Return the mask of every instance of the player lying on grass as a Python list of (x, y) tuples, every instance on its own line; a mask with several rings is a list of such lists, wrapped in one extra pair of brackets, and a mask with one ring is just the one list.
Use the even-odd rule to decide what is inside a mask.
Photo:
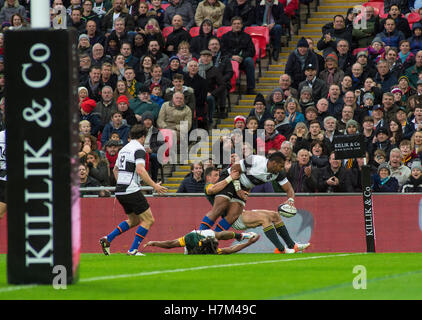
[[(231, 254), (239, 251), (249, 246), (257, 241), (261, 237), (253, 232), (245, 233), (237, 233), (228, 231), (216, 232), (209, 229), (207, 230), (194, 230), (180, 238), (172, 240), (158, 241), (150, 241), (144, 245), (144, 248), (148, 246), (153, 246), (168, 249), (183, 247), (185, 248), (185, 254)], [(234, 245), (234, 246), (222, 248), (218, 248), (219, 240), (230, 240), (235, 239), (239, 241), (247, 239), (249, 240), (247, 242)]]
[[(303, 244), (295, 243), (291, 238), (286, 227), (283, 222), (279, 213), (275, 211), (258, 209), (260, 210), (244, 210), (237, 220), (232, 224), (231, 228), (238, 230), (244, 230), (257, 227), (262, 226), (265, 234), (269, 240), (276, 246), (275, 253), (293, 253), (304, 250), (310, 245), (309, 243)], [(209, 202), (213, 205), (214, 201), (215, 195), (226, 187), (231, 182), (237, 183), (236, 182), (240, 175), (239, 171), (232, 169), (229, 176), (231, 178), (218, 181), (220, 176), (219, 170), (214, 167), (210, 167), (205, 170), (205, 178), (206, 182), (205, 189), (205, 194)], [(240, 197), (246, 200), (248, 195), (247, 191), (241, 190), (238, 192)], [(289, 248), (285, 248), (278, 238), (278, 234), (282, 237), (288, 247)], [(223, 213), (223, 217), (226, 215), (227, 211)], [(217, 222), (217, 227), (221, 227)]]

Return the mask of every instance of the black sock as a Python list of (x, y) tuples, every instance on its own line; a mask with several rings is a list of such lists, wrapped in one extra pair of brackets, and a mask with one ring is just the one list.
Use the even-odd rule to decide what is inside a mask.
[(283, 222), (280, 223), (276, 225), (275, 226), (277, 232), (282, 238), (285, 242), (289, 249), (293, 249), (295, 244), (295, 242), (291, 239), (287, 229)]
[(285, 249), (283, 245), (280, 241), (278, 237), (278, 235), (273, 225), (271, 225), (263, 229), (264, 232), (266, 236), (274, 245), (280, 252), (284, 251), (284, 249)]

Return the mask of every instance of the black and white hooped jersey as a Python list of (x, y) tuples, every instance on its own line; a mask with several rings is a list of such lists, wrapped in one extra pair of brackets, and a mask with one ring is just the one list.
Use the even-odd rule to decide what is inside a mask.
[(281, 187), (288, 182), (284, 171), (278, 174), (269, 173), (267, 170), (267, 166), (268, 160), (266, 157), (258, 155), (252, 155), (242, 160), (241, 159), (240, 164), (242, 172), (240, 176), (239, 180), (242, 186), (248, 189), (251, 189), (256, 186), (264, 184), (270, 181), (277, 181)]
[(146, 152), (143, 146), (136, 140), (132, 140), (122, 148), (119, 153), (116, 161), (116, 165), (118, 169), (118, 174), (115, 192), (116, 195), (121, 195), (130, 194), (139, 191), (141, 186), (141, 177), (137, 174), (136, 169), (137, 164), (141, 164), (145, 165), (146, 159)]
[(6, 159), (6, 131), (4, 130), (2, 131), (0, 131), (0, 180), (6, 181), (7, 180)]

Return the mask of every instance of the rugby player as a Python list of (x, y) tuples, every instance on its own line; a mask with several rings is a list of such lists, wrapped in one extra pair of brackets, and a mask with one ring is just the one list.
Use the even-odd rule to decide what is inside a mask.
[[(185, 248), (185, 254), (231, 254), (239, 251), (256, 242), (261, 237), (253, 232), (245, 233), (238, 233), (226, 231), (216, 232), (210, 229), (201, 231), (199, 230), (194, 230), (180, 238), (172, 240), (158, 241), (150, 241), (144, 245), (144, 248), (148, 246), (153, 246), (168, 249), (183, 247)], [(249, 240), (247, 242), (224, 248), (218, 248), (218, 240), (229, 240), (234, 239), (241, 241), (247, 239)]]
[(117, 182), (115, 192), (116, 197), (127, 215), (128, 219), (120, 223), (109, 235), (105, 236), (100, 239), (100, 244), (104, 254), (109, 256), (110, 252), (110, 245), (114, 238), (134, 227), (139, 225), (132, 245), (127, 254), (129, 255), (144, 256), (138, 249), (139, 245), (145, 237), (154, 222), (154, 218), (148, 203), (141, 190), (141, 182), (143, 181), (153, 188), (159, 194), (165, 193), (168, 188), (161, 186), (161, 182), (155, 183), (150, 177), (145, 168), (146, 152), (143, 146), (146, 138), (147, 132), (143, 125), (134, 125), (130, 131), (130, 142), (123, 147), (119, 152), (113, 171)]
[[(244, 210), (237, 220), (233, 223), (232, 228), (236, 230), (245, 230), (249, 228), (262, 227), (267, 238), (276, 246), (275, 253), (293, 253), (301, 251), (309, 247), (309, 243), (304, 244), (296, 243), (292, 240), (278, 212), (269, 210), (261, 210)], [(210, 167), (205, 170), (205, 178), (206, 182), (205, 189), (205, 194), (209, 202), (213, 205), (214, 201), (215, 195), (222, 190), (228, 185), (228, 181), (235, 181), (240, 176), (239, 172), (234, 169), (231, 170), (230, 177), (218, 182), (219, 178), (219, 170), (214, 167)], [(285, 242), (288, 247), (286, 249), (278, 238), (277, 234), (279, 234)], [(247, 192), (245, 191), (242, 197), (247, 197)], [(221, 227), (217, 222), (217, 227), (221, 228)], [(222, 214), (224, 218), (226, 212)]]

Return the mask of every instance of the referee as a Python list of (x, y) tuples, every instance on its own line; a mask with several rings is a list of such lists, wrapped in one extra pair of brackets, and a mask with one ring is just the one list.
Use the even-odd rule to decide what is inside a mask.
[(135, 234), (135, 238), (133, 243), (127, 254), (129, 255), (144, 256), (138, 249), (140, 244), (153, 224), (154, 219), (149, 205), (141, 190), (141, 183), (142, 181), (154, 188), (155, 192), (159, 194), (165, 193), (168, 189), (159, 183), (155, 183), (150, 177), (145, 168), (146, 156), (146, 152), (144, 147), (147, 131), (143, 125), (134, 125), (130, 131), (130, 142), (123, 147), (120, 151), (113, 172), (117, 182), (115, 192), (116, 197), (127, 215), (128, 219), (122, 222), (108, 235), (100, 239), (101, 247), (105, 255), (110, 255), (110, 245), (114, 238), (134, 227), (139, 225)]

